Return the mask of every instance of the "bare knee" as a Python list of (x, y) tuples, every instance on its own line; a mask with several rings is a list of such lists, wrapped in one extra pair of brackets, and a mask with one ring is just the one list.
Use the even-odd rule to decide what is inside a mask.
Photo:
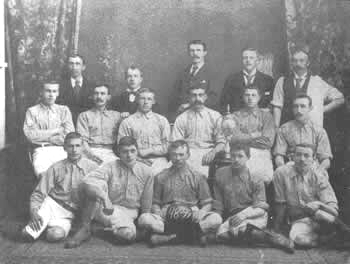
[(219, 214), (213, 213), (212, 213), (200, 221), (200, 226), (203, 232), (216, 231), (222, 223), (222, 218)]
[(317, 245), (317, 239), (308, 235), (301, 234), (297, 234), (293, 240), (293, 242), (297, 245), (304, 247), (316, 247)]
[(163, 233), (164, 231), (164, 224), (162, 220), (156, 216), (152, 214), (148, 213), (144, 213), (139, 217), (138, 222), (139, 227), (142, 228), (158, 233)]
[(216, 227), (217, 228), (221, 225), (223, 221), (221, 216), (218, 214), (212, 214), (208, 216), (208, 219), (207, 217), (208, 223), (209, 221), (211, 225)]
[(123, 228), (119, 228), (113, 232), (117, 239), (123, 240), (124, 242), (128, 242), (130, 243), (135, 241), (136, 237), (136, 230), (131, 229), (133, 228), (124, 227)]
[(61, 240), (65, 238), (66, 236), (66, 234), (64, 230), (60, 227), (50, 227), (52, 228), (48, 228), (46, 232), (46, 237), (47, 241), (52, 242), (56, 242)]
[(146, 228), (150, 227), (150, 223), (152, 222), (152, 218), (151, 214), (147, 213), (143, 213), (143, 215), (142, 213), (138, 219), (138, 226), (142, 228)]

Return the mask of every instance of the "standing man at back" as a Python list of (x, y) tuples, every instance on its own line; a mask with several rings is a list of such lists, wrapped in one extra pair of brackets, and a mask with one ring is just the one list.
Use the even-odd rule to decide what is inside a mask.
[(143, 74), (140, 68), (132, 65), (126, 69), (125, 74), (125, 79), (127, 83), (127, 87), (125, 91), (124, 91), (112, 102), (113, 106), (112, 107), (116, 109), (124, 118), (136, 112), (137, 110), (136, 94), (141, 87), (143, 79)]
[(275, 126), (277, 127), (286, 122), (293, 119), (293, 103), (295, 98), (299, 95), (308, 95), (312, 100), (313, 108), (309, 114), (311, 121), (318, 126), (323, 127), (323, 121), (324, 113), (330, 112), (344, 104), (344, 95), (334, 87), (325, 82), (317, 75), (312, 75), (308, 69), (310, 64), (309, 61), (308, 51), (304, 48), (297, 47), (292, 52), (291, 64), (292, 72), (289, 76), (280, 78), (277, 82), (274, 90), (272, 103)]
[(230, 112), (237, 111), (244, 107), (244, 102), (243, 97), (244, 91), (247, 86), (254, 85), (258, 87), (260, 91), (259, 92), (261, 95), (261, 99), (259, 103), (259, 108), (266, 108), (268, 107), (272, 97), (273, 87), (273, 81), (272, 77), (261, 72), (257, 70), (259, 59), (259, 54), (256, 48), (251, 47), (247, 47), (242, 50), (242, 64), (243, 68), (241, 71), (232, 74), (226, 79), (224, 87), (222, 92), (220, 101), (221, 111), (225, 112), (228, 104), (230, 107)]
[(93, 106), (91, 98), (90, 99), (91, 92), (95, 85), (82, 75), (86, 67), (85, 61), (82, 56), (77, 54), (73, 54), (68, 57), (68, 62), (69, 78), (61, 80), (60, 85), (60, 94), (57, 100), (57, 104), (67, 105), (72, 113), (73, 121), (76, 125), (77, 118), (80, 113), (87, 110)]
[[(143, 78), (143, 72), (138, 66), (131, 65), (126, 69), (125, 74), (125, 79), (127, 84), (127, 88), (114, 98), (111, 103), (112, 109), (117, 111), (121, 113), (121, 118), (125, 118), (133, 114), (137, 111), (138, 106), (136, 98), (138, 91), (142, 88)], [(152, 108), (155, 112), (159, 113), (159, 106), (156, 101)]]
[[(191, 87), (200, 85), (204, 86), (209, 92), (210, 86), (210, 81), (211, 77), (210, 72), (205, 62), (205, 58), (207, 54), (207, 45), (201, 40), (193, 40), (188, 43), (188, 53), (191, 59), (191, 63), (181, 72), (175, 84), (174, 91), (176, 98), (173, 103), (174, 103), (172, 109), (170, 109), (175, 115), (173, 119), (178, 115), (190, 107), (188, 100), (188, 91)], [(209, 94), (209, 103), (210, 107), (213, 103), (213, 94)]]

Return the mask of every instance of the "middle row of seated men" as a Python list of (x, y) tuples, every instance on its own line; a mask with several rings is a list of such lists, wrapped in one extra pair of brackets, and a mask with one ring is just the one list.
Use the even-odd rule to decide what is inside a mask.
[[(244, 143), (250, 147), (251, 157), (248, 162), (248, 167), (267, 183), (272, 181), (273, 169), (271, 149), (274, 144), (273, 154), (277, 168), (289, 160), (297, 144), (304, 143), (315, 145), (317, 158), (315, 166), (325, 170), (329, 168), (332, 155), (330, 145), (326, 131), (309, 120), (309, 114), (312, 109), (312, 99), (306, 95), (299, 95), (294, 99), (293, 108), (295, 119), (283, 124), (278, 131), (277, 137), (272, 115), (268, 109), (259, 108), (258, 104), (261, 97), (257, 86), (253, 85), (245, 87), (243, 98), (246, 106), (238, 111), (223, 117), (216, 111), (204, 106), (207, 98), (206, 90), (202, 85), (189, 88), (189, 97), (190, 107), (177, 117), (171, 131), (169, 123), (165, 117), (152, 111), (152, 107), (155, 102), (155, 95), (152, 90), (145, 88), (139, 90), (136, 99), (138, 107), (135, 113), (123, 119), (118, 111), (107, 110), (107, 104), (111, 97), (108, 85), (103, 85), (94, 87), (93, 94), (94, 107), (80, 114), (77, 121), (76, 131), (80, 133), (84, 140), (84, 154), (90, 159), (101, 165), (117, 158), (112, 149), (113, 143), (126, 135), (136, 139), (139, 150), (139, 158), (151, 165), (154, 175), (168, 167), (167, 152), (168, 142), (183, 139), (189, 144), (192, 154), (189, 161), (197, 170), (208, 177), (208, 165), (212, 163), (218, 153), (224, 151), (226, 142)], [(59, 85), (55, 83), (44, 83), (41, 93), (41, 102), (27, 110), (24, 126), (24, 133), (33, 148), (33, 165), (35, 173), (38, 177), (55, 162), (63, 159), (67, 156), (62, 147), (65, 135), (75, 130), (72, 120), (70, 111), (67, 106), (55, 104), (55, 100), (59, 93)]]

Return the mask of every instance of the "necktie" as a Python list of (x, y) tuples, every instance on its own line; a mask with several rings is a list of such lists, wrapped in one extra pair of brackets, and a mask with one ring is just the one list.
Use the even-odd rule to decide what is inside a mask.
[(76, 97), (79, 95), (80, 89), (81, 88), (80, 84), (78, 80), (76, 80), (74, 88), (74, 93)]
[(246, 75), (248, 74), (245, 75), (247, 82), (246, 86), (247, 85), (248, 86), (253, 84), (253, 80), (255, 76), (256, 75)]
[(302, 84), (301, 86), (302, 82), (302, 78), (297, 78), (295, 79), (296, 81), (296, 89), (299, 90), (302, 88)]
[(193, 65), (192, 67), (191, 74), (192, 77), (195, 75), (198, 69), (198, 66), (197, 65)]

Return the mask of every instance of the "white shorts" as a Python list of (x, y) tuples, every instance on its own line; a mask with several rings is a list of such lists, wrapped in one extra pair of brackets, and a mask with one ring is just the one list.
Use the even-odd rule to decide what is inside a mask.
[[(151, 229), (153, 232), (158, 233), (164, 233), (165, 221), (162, 217), (162, 216), (156, 214), (150, 213), (144, 213), (139, 217), (138, 222), (139, 226), (147, 229)], [(207, 212), (200, 216), (200, 218), (199, 225), (204, 233), (215, 232), (219, 226), (222, 222), (222, 219), (220, 215), (216, 213), (212, 212)], [(162, 215), (166, 214), (167, 207), (163, 207), (165, 208), (162, 208)], [(191, 209), (194, 211), (199, 211), (198, 207), (192, 207)]]
[(247, 162), (247, 166), (252, 174), (253, 175), (267, 183), (271, 182), (273, 178), (273, 165), (270, 151), (266, 149), (262, 149), (250, 148), (250, 158)]
[(37, 239), (47, 227), (58, 227), (62, 228), (65, 232), (65, 237), (67, 236), (71, 228), (71, 224), (74, 217), (74, 213), (65, 209), (50, 197), (48, 195), (44, 200), (38, 212), (42, 219), (43, 223), (39, 231), (33, 230), (28, 224), (25, 228), (28, 234), (32, 236), (35, 239)]
[(318, 238), (318, 232), (320, 228), (320, 226), (317, 222), (312, 219), (308, 217), (300, 219), (299, 219), (293, 222), (291, 228), (289, 235), (290, 239), (297, 243), (298, 245), (298, 240), (305, 239), (309, 241), (316, 242), (317, 242)]
[(50, 166), (57, 162), (66, 158), (67, 158), (67, 154), (64, 150), (62, 146), (47, 146), (43, 147), (39, 147), (35, 149), (34, 150), (32, 158), (33, 166), (35, 174), (39, 179), (41, 177), (41, 173), (45, 172)]
[(136, 227), (134, 223), (135, 220), (138, 216), (138, 210), (136, 209), (131, 209), (121, 206), (117, 205), (113, 205), (114, 210), (112, 215), (105, 215), (102, 210), (102, 206), (99, 208), (95, 218), (98, 222), (102, 223), (105, 227), (109, 227), (115, 230), (122, 228), (127, 228), (136, 233)]
[(191, 148), (190, 151), (191, 154), (187, 162), (195, 169), (199, 172), (206, 176), (208, 179), (209, 167), (208, 165), (202, 165), (202, 160), (204, 155), (208, 153), (208, 152), (212, 150), (212, 148), (207, 148), (203, 149), (199, 148)]
[(230, 232), (232, 235), (237, 236), (239, 232), (244, 232), (248, 223), (262, 229), (266, 228), (268, 219), (268, 215), (265, 211), (265, 214), (256, 218), (248, 219), (244, 220), (242, 223), (237, 226), (233, 228), (230, 227), (229, 222), (230, 218), (229, 218), (222, 224), (220, 226), (217, 232), (217, 237), (219, 237), (226, 234), (226, 233)]

